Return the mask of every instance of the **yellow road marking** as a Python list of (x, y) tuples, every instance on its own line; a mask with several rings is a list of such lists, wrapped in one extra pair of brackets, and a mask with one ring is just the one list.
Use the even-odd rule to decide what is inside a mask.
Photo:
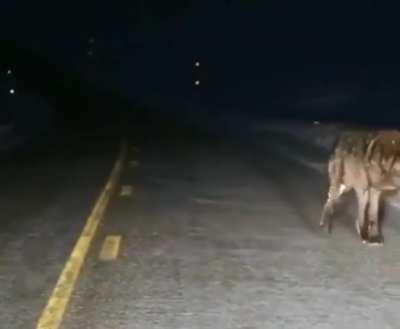
[(121, 146), (121, 150), (118, 159), (117, 159), (107, 183), (100, 195), (91, 213), (87, 219), (85, 226), (69, 257), (48, 301), (37, 323), (36, 329), (58, 329), (61, 323), (69, 301), (87, 255), (89, 248), (101, 220), (104, 214), (111, 197), (116, 188), (126, 156), (126, 145), (124, 141)]
[(103, 261), (108, 261), (115, 260), (117, 257), (119, 252), (121, 241), (121, 236), (117, 235), (109, 235), (111, 236), (107, 236), (103, 243), (103, 245), (101, 251), (99, 255), (99, 259)]
[(124, 185), (123, 187), (122, 185), (120, 192), (120, 196), (124, 197), (127, 196), (131, 196), (133, 191), (133, 187), (129, 185)]

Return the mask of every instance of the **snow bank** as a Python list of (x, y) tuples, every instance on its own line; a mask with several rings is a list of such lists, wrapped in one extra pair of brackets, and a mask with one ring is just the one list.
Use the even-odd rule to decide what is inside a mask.
[(325, 174), (327, 169), (327, 162), (336, 141), (342, 129), (339, 125), (331, 124), (322, 124), (318, 122), (311, 123), (291, 121), (276, 120), (272, 120), (266, 123), (257, 124), (253, 126), (253, 131), (259, 140), (263, 140), (263, 135), (272, 134), (276, 135), (277, 142), (273, 144), (274, 149), (282, 154), (286, 157), (314, 170), (321, 174)]
[(259, 134), (265, 132), (269, 132), (284, 133), (294, 137), (300, 141), (312, 144), (326, 150), (331, 150), (336, 140), (343, 128), (336, 124), (322, 124), (318, 122), (309, 123), (281, 120), (271, 120), (270, 122), (256, 125), (253, 127), (253, 131)]

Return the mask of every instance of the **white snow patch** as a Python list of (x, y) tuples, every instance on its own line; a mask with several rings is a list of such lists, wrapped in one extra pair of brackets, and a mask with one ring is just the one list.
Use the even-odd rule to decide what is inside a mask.
[(297, 122), (293, 121), (274, 120), (267, 123), (258, 124), (253, 127), (254, 133), (273, 132), (286, 133), (297, 138), (302, 141), (310, 143), (325, 149), (331, 149), (337, 137), (340, 133), (342, 129), (339, 125), (333, 124), (325, 124), (321, 123), (317, 124)]
[(275, 146), (274, 144), (274, 149), (282, 154), (287, 158), (291, 160), (295, 161), (301, 164), (306, 167), (310, 168), (320, 173), (320, 174), (324, 174), (327, 170), (327, 163), (325, 162), (320, 162), (312, 160), (309, 159), (299, 152), (296, 152), (282, 144), (276, 144)]

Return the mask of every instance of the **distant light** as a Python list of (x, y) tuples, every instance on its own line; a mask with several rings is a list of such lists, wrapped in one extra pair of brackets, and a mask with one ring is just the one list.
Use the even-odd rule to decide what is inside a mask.
[(88, 56), (93, 56), (93, 54), (94, 54), (92, 50), (90, 50), (87, 52)]
[(15, 95), (15, 90), (14, 89), (10, 89), (9, 92), (9, 93), (13, 95), (14, 93)]
[(195, 83), (196, 86), (200, 85), (200, 81), (198, 80), (196, 80)]
[(92, 36), (90, 39), (89, 37), (89, 43), (92, 44), (96, 41), (95, 40)]
[(315, 124), (313, 125), (320, 125), (320, 123), (321, 122), (317, 121), (312, 122)]
[(11, 75), (12, 73), (11, 69), (7, 70), (7, 75)]
[(200, 62), (196, 61), (195, 64), (196, 67), (199, 67), (200, 66)]

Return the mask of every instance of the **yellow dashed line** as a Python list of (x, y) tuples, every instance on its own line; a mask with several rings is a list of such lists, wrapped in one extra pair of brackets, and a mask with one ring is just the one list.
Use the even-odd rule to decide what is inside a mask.
[(37, 323), (36, 329), (58, 329), (61, 323), (69, 301), (85, 260), (91, 243), (94, 237), (99, 224), (104, 214), (111, 197), (116, 188), (126, 156), (126, 145), (124, 141), (121, 146), (121, 150), (118, 159), (117, 159), (107, 183), (88, 218), (85, 226), (68, 259), (52, 293)]
[(101, 251), (99, 255), (99, 259), (103, 261), (110, 261), (115, 260), (118, 256), (119, 251), (121, 242), (121, 236), (117, 235), (110, 235), (109, 237), (108, 235), (104, 241)]
[(121, 186), (120, 195), (122, 197), (124, 197), (131, 196), (133, 191), (133, 187), (129, 185), (123, 185), (125, 186)]

